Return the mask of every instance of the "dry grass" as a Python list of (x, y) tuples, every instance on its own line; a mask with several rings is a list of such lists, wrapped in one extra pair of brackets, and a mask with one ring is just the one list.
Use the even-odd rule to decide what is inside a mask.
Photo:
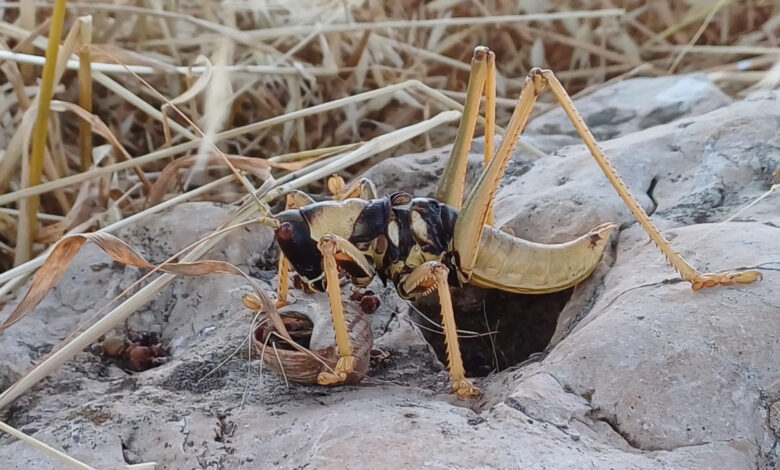
[[(496, 52), (499, 124), (506, 121), (527, 71), (535, 65), (553, 69), (571, 92), (587, 92), (608, 81), (633, 76), (705, 71), (732, 94), (780, 84), (780, 2), (769, 0), (557, 0), (450, 0), (385, 2), (376, 0), (204, 1), (69, 1), (64, 24), (55, 14), (54, 2), (0, 2), (0, 206), (0, 304), (4, 303), (43, 262), (56, 243), (70, 234), (93, 231), (110, 233), (147, 215), (195, 198), (236, 203), (237, 211), (222, 227), (251, 219), (291, 188), (323, 184), (324, 178), (337, 170), (348, 176), (390, 152), (399, 154), (451, 143), (468, 78), (470, 54), (476, 45), (487, 45)], [(128, 316), (173, 278), (165, 273), (112, 309), (99, 321), (82, 325), (83, 333), (57, 350), (0, 397), (2, 408), (79, 350)], [(221, 238), (218, 231), (181, 256), (183, 261), (195, 261)]]
[[(55, 98), (82, 108), (55, 114), (36, 126), (34, 105), (41, 90), (40, 78), (52, 25), (53, 4), (24, 2), (1, 4), (0, 43), (0, 120), (0, 189), (10, 193), (38, 183), (37, 174), (51, 189), (41, 193), (40, 215), (28, 220), (5, 212), (0, 215), (0, 270), (28, 260), (57, 239), (56, 229), (44, 230), (31, 246), (24, 242), (55, 217), (72, 213), (81, 187), (72, 183), (98, 179), (92, 190), (95, 204), (59, 225), (60, 235), (110, 208), (125, 218), (143, 208), (152, 186), (166, 164), (193, 151), (189, 146), (156, 161), (131, 166), (134, 171), (91, 171), (162, 150), (206, 135), (197, 153), (205, 158), (218, 131), (238, 128), (363, 92), (414, 79), (460, 100), (467, 81), (471, 49), (481, 43), (496, 51), (498, 68), (499, 122), (505, 121), (525, 73), (534, 65), (553, 68), (574, 93), (632, 71), (655, 75), (703, 70), (711, 72), (734, 94), (763, 80), (780, 54), (777, 33), (780, 26), (780, 5), (770, 0), (734, 1), (556, 1), (526, 0), (519, 2), (438, 0), (391, 2), (367, 1), (301, 0), (289, 2), (186, 1), (180, 2), (68, 2), (63, 56), (53, 80)], [(405, 89), (217, 140), (219, 150), (228, 154), (263, 158), (362, 141), (424, 119), (443, 108), (416, 90)], [(399, 144), (398, 154), (451, 142), (455, 129), (451, 125)], [(219, 168), (179, 173), (166, 198), (217, 176)], [(3, 201), (13, 210), (36, 202), (27, 192)], [(123, 197), (121, 208), (111, 204)], [(49, 136), (42, 146), (41, 134)]]

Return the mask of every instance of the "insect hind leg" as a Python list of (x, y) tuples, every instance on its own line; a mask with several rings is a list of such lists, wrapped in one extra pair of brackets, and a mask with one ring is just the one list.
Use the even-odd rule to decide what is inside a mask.
[[(495, 81), (495, 68), (494, 54), (486, 47), (482, 46), (475, 48), (472, 60), (465, 104), (457, 133), (450, 156), (447, 162), (436, 192), (436, 199), (459, 210), (462, 205), (468, 157), (478, 118), (480, 105), (483, 92), (488, 76)], [(495, 130), (495, 116), (493, 112), (486, 112), (486, 135), (490, 133), (490, 141), (486, 141), (485, 149), (487, 153), (492, 143), (493, 134)], [(495, 92), (495, 83), (487, 89)], [(492, 74), (487, 72), (493, 66)], [(487, 106), (494, 105), (494, 99)], [(493, 115), (492, 123), (488, 118)]]
[(614, 168), (598, 145), (595, 139), (574, 105), (568, 94), (551, 71), (536, 69), (535, 73), (543, 79), (543, 85), (549, 85), (550, 89), (585, 143), (591, 154), (623, 201), (652, 240), (674, 268), (689, 282), (694, 290), (720, 285), (749, 284), (762, 278), (761, 272), (756, 270), (736, 271), (729, 271), (718, 273), (701, 273), (688, 263), (671, 245), (650, 220), (647, 214), (630, 192)]
[(476, 263), (483, 226), (487, 223), (492, 210), (494, 196), (514, 150), (518, 144), (520, 136), (529, 118), (534, 105), (543, 86), (540, 76), (532, 70), (529, 74), (519, 96), (517, 105), (513, 113), (500, 146), (481, 174), (467, 198), (455, 224), (453, 240), (453, 247), (458, 259), (458, 275), (462, 282), (467, 282)]

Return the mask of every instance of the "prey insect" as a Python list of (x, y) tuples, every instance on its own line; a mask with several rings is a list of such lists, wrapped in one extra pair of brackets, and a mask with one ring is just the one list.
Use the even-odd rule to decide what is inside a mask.
[[(450, 287), (468, 284), (483, 288), (530, 294), (550, 293), (566, 289), (585, 280), (600, 262), (615, 224), (606, 223), (569, 242), (560, 244), (540, 244), (521, 239), (493, 226), (493, 199), (502, 176), (539, 95), (548, 87), (571, 121), (592, 155), (631, 212), (670, 263), (695, 290), (721, 285), (748, 284), (761, 278), (761, 273), (755, 270), (701, 274), (673, 249), (629, 191), (603, 153), (563, 87), (551, 71), (535, 68), (528, 74), (501, 145), (494, 154), (495, 104), (495, 55), (486, 47), (477, 47), (473, 56), (465, 106), (455, 142), (434, 198), (421, 198), (400, 191), (379, 199), (372, 183), (364, 179), (336, 200), (317, 202), (302, 192), (288, 193), (286, 210), (274, 216), (278, 223), (275, 236), (282, 252), (279, 269), (278, 303), (285, 304), (288, 294), (288, 272), (291, 266), (311, 289), (328, 292), (339, 359), (334, 370), (320, 373), (317, 380), (322, 385), (341, 384), (354, 369), (355, 359), (344, 314), (339, 279), (342, 274), (358, 287), (367, 286), (375, 276), (391, 281), (402, 298), (413, 299), (436, 292), (438, 296), (453, 391), (462, 398), (478, 395), (479, 391), (466, 377), (460, 350)], [(485, 167), (470, 193), (463, 202), (468, 153), (475, 129), (483, 92), (485, 96)]]

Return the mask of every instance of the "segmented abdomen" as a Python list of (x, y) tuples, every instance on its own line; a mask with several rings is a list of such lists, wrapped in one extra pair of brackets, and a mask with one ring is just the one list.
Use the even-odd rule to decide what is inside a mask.
[(559, 244), (541, 244), (518, 238), (493, 227), (485, 226), (482, 233), (477, 260), (469, 283), (482, 287), (495, 288), (511, 292), (536, 294), (560, 291), (577, 284), (587, 278), (597, 266), (603, 255), (610, 233), (616, 226), (612, 224), (603, 224), (593, 229), (588, 233), (572, 241)]

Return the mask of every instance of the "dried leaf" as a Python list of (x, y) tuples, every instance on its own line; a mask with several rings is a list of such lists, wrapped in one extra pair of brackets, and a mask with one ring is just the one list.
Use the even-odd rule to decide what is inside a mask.
[[(147, 206), (152, 206), (158, 204), (176, 181), (179, 170), (186, 168), (191, 168), (200, 162), (204, 165), (213, 164), (224, 164), (224, 158), (226, 158), (238, 169), (243, 170), (255, 176), (264, 181), (270, 176), (271, 165), (264, 159), (247, 157), (235, 155), (212, 155), (203, 156), (195, 154), (175, 160), (164, 168), (159, 177), (150, 190), (147, 199)], [(285, 164), (273, 164), (277, 167)], [(302, 162), (305, 164), (309, 162)]]
[(205, 67), (205, 72), (199, 76), (193, 85), (184, 92), (178, 96), (169, 100), (170, 104), (166, 102), (163, 106), (163, 112), (172, 105), (177, 105), (185, 103), (194, 98), (204, 91), (211, 81), (213, 74), (213, 66), (210, 60), (206, 57), (202, 55), (199, 55), (194, 62), (192, 66), (198, 66)]
[[(70, 111), (76, 114), (83, 120), (90, 122), (93, 132), (101, 136), (107, 140), (120, 151), (125, 160), (131, 160), (132, 156), (129, 153), (108, 127), (97, 115), (90, 113), (75, 103), (63, 102), (65, 101), (51, 100), (50, 110), (58, 112)], [(152, 187), (150, 183), (143, 172), (139, 167), (134, 167), (134, 171), (146, 188)]]
[(57, 100), (51, 100), (51, 110), (58, 112), (70, 111), (76, 114), (82, 119), (89, 121), (93, 128), (93, 131), (110, 142), (115, 147), (118, 149), (126, 160), (132, 159), (132, 157), (104, 122), (96, 115), (88, 112), (76, 104)]

